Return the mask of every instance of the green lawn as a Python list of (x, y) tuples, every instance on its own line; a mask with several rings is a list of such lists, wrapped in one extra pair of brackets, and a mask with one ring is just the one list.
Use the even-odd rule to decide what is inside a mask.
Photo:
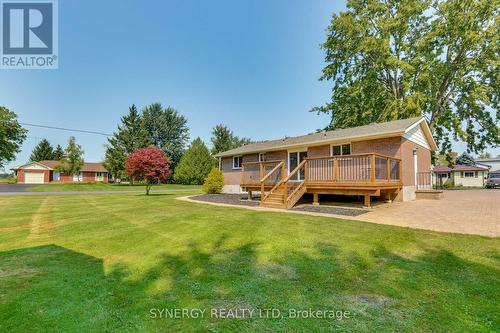
[[(131, 186), (127, 184), (116, 184), (94, 183), (68, 183), (66, 184), (47, 184), (41, 185), (28, 189), (28, 191), (35, 192), (41, 192), (50, 191), (54, 192), (61, 191), (111, 191), (115, 190), (122, 191), (138, 191), (145, 190), (145, 185), (135, 185)], [(167, 184), (161, 184), (159, 185), (154, 185), (152, 188), (152, 192), (159, 189), (164, 190), (197, 190), (201, 189), (201, 186), (193, 185)]]
[[(325, 331), (406, 332), (489, 332), (500, 328), (500, 240), (482, 237), (446, 234), (349, 221), (282, 213), (262, 212), (177, 201), (174, 194), (163, 193), (149, 196), (132, 193), (118, 194), (55, 196), (0, 196), (0, 332), (112, 331), (287, 332)], [(283, 317), (272, 319), (254, 317), (243, 319), (218, 319), (210, 317), (210, 309), (255, 309), (279, 309)], [(350, 311), (349, 319), (287, 319), (288, 309), (308, 309)], [(150, 318), (164, 308), (201, 308), (207, 311), (203, 318), (180, 319)]]
[(16, 178), (0, 178), (0, 184), (3, 184), (16, 183)]

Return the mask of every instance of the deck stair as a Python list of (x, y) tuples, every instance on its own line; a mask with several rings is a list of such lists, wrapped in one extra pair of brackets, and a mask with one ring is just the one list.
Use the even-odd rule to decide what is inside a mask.
[[(285, 174), (284, 165), (279, 165), (268, 173), (261, 181), (261, 185), (262, 189), (261, 194), (261, 206), (265, 207), (287, 209), (292, 208), (300, 199), (306, 191), (305, 180), (298, 180), (299, 173), (304, 170), (306, 161), (305, 160), (297, 166), (287, 177), (284, 177)], [(281, 168), (281, 172), (282, 176), (280, 181), (276, 183), (274, 187), (267, 193), (264, 192), (265, 181), (270, 178), (273, 173), (275, 173), (278, 167)]]

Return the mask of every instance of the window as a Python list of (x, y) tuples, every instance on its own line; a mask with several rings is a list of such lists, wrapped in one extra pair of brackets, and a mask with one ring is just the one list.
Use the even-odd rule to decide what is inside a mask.
[(96, 181), (103, 181), (103, 173), (101, 172), (97, 172), (96, 171), (95, 176)]
[(240, 169), (242, 165), (242, 157), (240, 156), (234, 156), (233, 159), (233, 169)]
[(350, 155), (351, 153), (351, 145), (349, 144), (343, 144), (341, 145), (332, 145), (331, 154), (333, 156), (346, 155)]
[(266, 161), (266, 153), (259, 153), (259, 162), (261, 162), (261, 163)]
[(476, 173), (472, 172), (464, 172), (465, 179), (466, 178), (471, 178), (475, 177), (474, 174)]

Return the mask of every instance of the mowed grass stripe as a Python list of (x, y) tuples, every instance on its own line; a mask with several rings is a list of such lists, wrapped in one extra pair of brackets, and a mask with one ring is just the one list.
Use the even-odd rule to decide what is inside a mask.
[[(0, 234), (0, 331), (239, 331), (243, 332), (266, 331), (491, 331), (500, 326), (498, 304), (500, 240), (483, 237), (447, 234), (328, 218), (220, 207), (179, 201), (171, 193), (148, 196), (132, 193), (120, 194), (53, 196), (42, 207), (43, 197), (7, 197), (0, 204), (0, 230), (8, 230)], [(171, 320), (149, 319), (149, 309), (160, 307), (251, 308), (343, 309), (352, 312), (352, 318), (339, 321), (302, 319), (263, 319), (225, 320), (210, 318)], [(28, 239), (30, 223), (41, 207), (43, 222), (54, 226), (42, 237)], [(7, 226), (23, 229), (10, 230)]]

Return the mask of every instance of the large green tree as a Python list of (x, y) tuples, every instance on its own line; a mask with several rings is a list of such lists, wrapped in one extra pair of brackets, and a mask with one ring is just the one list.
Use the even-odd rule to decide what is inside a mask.
[(204, 180), (216, 163), (216, 160), (211, 155), (208, 149), (202, 140), (198, 136), (191, 144), (180, 160), (174, 174), (174, 180), (176, 183), (196, 185), (200, 185), (203, 184)]
[(171, 160), (171, 165), (174, 170), (182, 155), (189, 137), (189, 130), (187, 126), (187, 119), (172, 107), (163, 108), (160, 103), (153, 103), (143, 109), (142, 122), (143, 130), (147, 133), (149, 142), (153, 145), (163, 150)]
[(110, 174), (116, 178), (121, 178), (125, 168), (125, 162), (128, 155), (125, 153), (125, 149), (122, 145), (118, 144), (116, 138), (109, 138), (109, 145), (107, 145), (105, 154), (104, 165), (106, 169)]
[(61, 160), (64, 154), (64, 151), (62, 147), (58, 144), (54, 150), (53, 155), (53, 159), (56, 160)]
[(84, 152), (81, 146), (76, 143), (75, 137), (71, 136), (68, 141), (68, 145), (65, 150), (65, 152), (56, 169), (63, 172), (68, 175), (78, 175), (84, 163), (83, 156)]
[(15, 159), (15, 154), (19, 152), (22, 144), (26, 138), (27, 130), (22, 127), (17, 120), (17, 115), (13, 112), (9, 111), (7, 108), (0, 106), (0, 168), (4, 167), (5, 163), (9, 162)]
[(499, 69), (500, 32), (498, 1), (484, 0), (389, 0), (347, 0), (347, 10), (333, 16), (323, 48), (326, 52), (326, 64), (321, 79), (333, 81), (332, 101), (321, 107), (315, 107), (313, 111), (330, 113), (331, 117), (329, 128), (340, 128), (423, 115), (429, 120), (431, 129), (443, 152), (451, 150), (451, 139), (466, 142), (469, 151), (478, 152), (491, 145), (496, 146), (500, 144), (498, 101), (500, 67)]
[(30, 161), (36, 161), (36, 162), (44, 160), (50, 160), (54, 159), (54, 150), (52, 146), (47, 139), (42, 139), (34, 148), (30, 157)]
[(121, 125), (118, 126), (118, 130), (115, 134), (114, 137), (119, 145), (121, 145), (126, 155), (129, 155), (138, 149), (146, 147), (149, 145), (148, 133), (147, 133), (142, 125), (142, 118), (135, 105), (132, 105), (129, 109), (129, 113), (121, 118)]
[(215, 154), (239, 147), (246, 144), (251, 143), (251, 139), (247, 138), (241, 138), (237, 136), (226, 126), (222, 124), (219, 124), (214, 127), (212, 131), (212, 135), (211, 140), (213, 146), (211, 150), (212, 154), (216, 155)]
[(118, 127), (118, 129), (110, 139), (109, 137), (106, 147), (105, 159), (104, 164), (107, 170), (115, 177), (121, 177), (124, 169), (127, 156), (128, 156), (138, 149), (147, 147), (149, 142), (147, 133), (142, 125), (142, 118), (135, 105), (132, 105), (129, 109), (129, 113), (121, 118), (121, 123)]

